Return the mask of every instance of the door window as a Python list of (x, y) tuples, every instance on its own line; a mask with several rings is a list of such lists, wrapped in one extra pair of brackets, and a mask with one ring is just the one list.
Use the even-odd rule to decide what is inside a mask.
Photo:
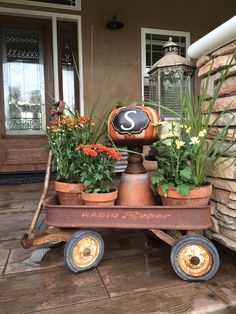
[(63, 99), (66, 104), (66, 107), (72, 111), (72, 112), (79, 107), (79, 81), (78, 74), (76, 70), (77, 64), (77, 34), (76, 23), (70, 22), (66, 22), (58, 21), (58, 32), (59, 64), (59, 70), (60, 92), (60, 98)]
[[(178, 44), (180, 48), (179, 54), (184, 57), (186, 56), (186, 52), (190, 42), (190, 34), (187, 32), (180, 32), (176, 31), (164, 30), (147, 29), (143, 28), (142, 31), (142, 96), (143, 100), (151, 100), (159, 102), (158, 95), (161, 92), (163, 104), (167, 106), (176, 112), (180, 111), (179, 102), (179, 98), (176, 92), (176, 78), (171, 81), (169, 77), (166, 77), (165, 73), (161, 73), (161, 82), (158, 86), (155, 82), (149, 81), (149, 77), (148, 72), (153, 64), (164, 56), (163, 45), (169, 40), (170, 35), (173, 41)], [(166, 118), (173, 118), (169, 112), (162, 110), (158, 112)], [(160, 90), (158, 93), (158, 87)]]
[(2, 28), (2, 35), (3, 69), (4, 112), (5, 110), (5, 126), (6, 134), (27, 134), (40, 134), (45, 132), (45, 90), (44, 69), (43, 50), (42, 31), (8, 28)]

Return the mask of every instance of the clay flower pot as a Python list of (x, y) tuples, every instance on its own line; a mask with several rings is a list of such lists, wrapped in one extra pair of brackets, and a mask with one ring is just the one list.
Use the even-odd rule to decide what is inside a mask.
[(160, 185), (157, 186), (157, 191), (161, 198), (162, 204), (165, 206), (190, 206), (195, 207), (202, 206), (206, 206), (210, 203), (209, 202), (212, 192), (212, 184), (208, 183), (202, 186), (192, 188), (187, 196), (182, 195), (177, 192), (175, 187), (170, 187), (167, 192), (167, 196), (165, 196), (163, 191)]
[(84, 205), (93, 206), (113, 206), (117, 198), (118, 192), (116, 189), (115, 191), (114, 191), (107, 193), (92, 193), (82, 192), (82, 198), (84, 202)]
[(54, 183), (54, 187), (57, 193), (58, 201), (60, 205), (81, 205), (83, 204), (82, 197), (82, 192), (84, 189), (84, 185), (79, 183), (79, 184), (66, 183), (62, 182), (56, 181)]

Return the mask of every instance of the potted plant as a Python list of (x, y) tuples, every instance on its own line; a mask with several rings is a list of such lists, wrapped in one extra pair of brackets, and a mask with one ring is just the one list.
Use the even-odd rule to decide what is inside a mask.
[(207, 205), (212, 192), (212, 186), (207, 181), (207, 174), (211, 167), (217, 163), (221, 157), (232, 158), (236, 158), (236, 152), (232, 146), (236, 144), (236, 140), (232, 137), (229, 141), (229, 136), (228, 131), (235, 116), (231, 117), (226, 125), (218, 130), (217, 134), (214, 134), (214, 130), (227, 109), (223, 110), (217, 117), (212, 119), (213, 108), (221, 86), (228, 72), (228, 67), (223, 73), (215, 87), (214, 95), (209, 101), (209, 105), (206, 110), (204, 103), (208, 86), (208, 80), (202, 85), (201, 94), (198, 99), (197, 106), (189, 93), (189, 89), (185, 86), (181, 106), (180, 114), (176, 114), (176, 119), (170, 122), (165, 121), (158, 123), (162, 129), (168, 124), (166, 134), (161, 134), (159, 138), (151, 147), (152, 154), (154, 154), (157, 161), (158, 166), (154, 176), (152, 178), (152, 185), (156, 187), (164, 205), (197, 205), (195, 206)]
[(60, 204), (65, 204), (75, 205), (82, 204), (81, 195), (84, 186), (81, 182), (81, 177), (80, 170), (77, 166), (77, 160), (78, 156), (75, 150), (76, 147), (81, 144), (91, 143), (93, 141), (94, 129), (94, 123), (89, 118), (81, 116), (77, 112), (73, 113), (69, 111), (69, 115), (62, 114), (59, 118), (49, 122), (50, 125), (47, 130), (48, 145), (52, 153), (52, 168), (56, 173), (55, 189), (57, 192), (58, 199)]
[[(152, 184), (157, 187), (157, 192), (161, 197), (163, 205), (190, 205), (190, 201), (194, 205), (207, 205), (212, 191), (212, 187), (210, 184), (206, 184), (207, 169), (209, 169), (211, 162), (208, 156), (209, 151), (206, 137), (207, 133), (206, 129), (200, 130), (197, 135), (198, 136), (191, 134), (191, 128), (186, 124), (180, 124), (175, 121), (168, 122), (169, 129), (169, 133), (160, 135), (159, 140), (152, 144), (152, 151), (156, 153), (156, 158), (158, 165), (155, 175), (152, 178)], [(164, 121), (162, 127), (166, 124)], [(194, 204), (192, 202), (194, 198)]]
[(112, 175), (115, 170), (115, 165), (116, 161), (120, 160), (120, 154), (113, 148), (107, 147), (100, 144), (85, 145), (81, 144), (76, 149), (78, 156), (77, 161), (78, 167), (80, 170), (80, 175), (81, 181), (85, 187), (82, 193), (82, 198), (86, 206), (87, 205), (106, 206), (110, 205), (114, 205), (115, 200), (117, 197), (117, 190), (112, 189)]

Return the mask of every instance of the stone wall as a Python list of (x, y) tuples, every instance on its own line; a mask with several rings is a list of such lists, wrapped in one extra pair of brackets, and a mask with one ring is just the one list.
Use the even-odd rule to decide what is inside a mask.
[[(236, 159), (227, 160), (226, 158), (222, 158), (219, 165), (214, 167), (209, 173), (208, 181), (212, 183), (214, 187), (212, 202), (212, 228), (206, 232), (208, 237), (216, 240), (226, 246), (236, 251)], [(224, 81), (219, 92), (219, 96), (216, 101), (213, 109), (212, 118), (213, 119), (227, 107), (227, 112), (219, 119), (217, 127), (212, 131), (212, 137), (217, 133), (219, 128), (221, 128), (234, 116), (234, 120), (228, 133), (228, 137), (229, 141), (233, 136), (236, 140), (236, 59), (234, 59), (230, 67), (227, 78)], [(202, 57), (197, 61), (198, 75), (201, 79), (203, 85), (207, 77), (210, 70), (211, 72), (207, 93), (207, 98), (211, 98), (213, 95), (215, 85), (227, 63), (231, 59), (236, 48), (236, 40), (206, 56)], [(204, 104), (204, 108), (207, 112), (208, 104), (208, 100), (206, 99)], [(236, 151), (236, 146), (231, 148)], [(211, 64), (214, 59), (213, 65)]]

